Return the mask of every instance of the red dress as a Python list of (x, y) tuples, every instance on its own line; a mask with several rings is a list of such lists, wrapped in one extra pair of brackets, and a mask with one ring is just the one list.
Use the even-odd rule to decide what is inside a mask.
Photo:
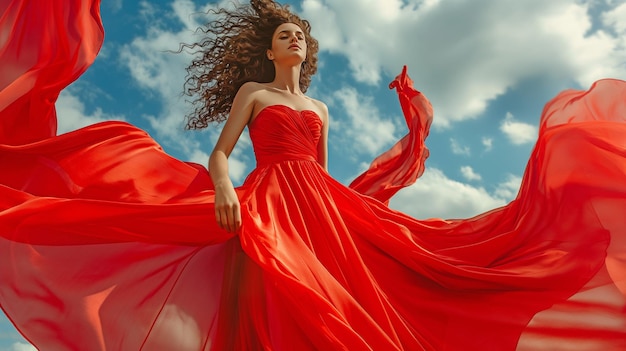
[(207, 169), (169, 157), (146, 133), (124, 122), (104, 122), (56, 137), (54, 103), (59, 91), (81, 74), (94, 59), (103, 39), (98, 0), (36, 1), (0, 0), (7, 11), (1, 16), (0, 33), (12, 33), (0, 39), (0, 69), (13, 68), (0, 75), (0, 305), (23, 335), (41, 350), (427, 350), (611, 350), (626, 350), (626, 220), (626, 83), (618, 80), (600, 80), (588, 91), (564, 91), (545, 106), (537, 144), (531, 156), (517, 198), (508, 205), (466, 220), (418, 220), (388, 208), (385, 203), (398, 189), (411, 183), (422, 173), (428, 150), (424, 147), (432, 112), (428, 101), (412, 87), (405, 70), (391, 85), (396, 88), (411, 133), (373, 163), (349, 188), (332, 179), (317, 163), (316, 152), (322, 122), (313, 111), (296, 111), (281, 105), (266, 107), (249, 126), (258, 166), (236, 190), (242, 205), (243, 228), (234, 236), (218, 228), (214, 216), (214, 194)]

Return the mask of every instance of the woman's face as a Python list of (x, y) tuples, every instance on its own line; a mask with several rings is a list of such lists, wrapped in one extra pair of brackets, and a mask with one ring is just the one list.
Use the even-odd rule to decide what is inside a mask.
[(267, 54), (269, 59), (274, 61), (277, 63), (297, 64), (301, 63), (306, 59), (307, 49), (307, 45), (305, 35), (301, 28), (297, 25), (293, 23), (284, 23), (277, 27), (272, 38), (272, 47), (269, 49)]

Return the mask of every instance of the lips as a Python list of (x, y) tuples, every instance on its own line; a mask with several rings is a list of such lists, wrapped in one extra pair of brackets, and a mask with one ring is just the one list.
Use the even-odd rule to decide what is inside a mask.
[(295, 44), (293, 44), (289, 46), (290, 50), (292, 48), (296, 48), (300, 49), (299, 45)]

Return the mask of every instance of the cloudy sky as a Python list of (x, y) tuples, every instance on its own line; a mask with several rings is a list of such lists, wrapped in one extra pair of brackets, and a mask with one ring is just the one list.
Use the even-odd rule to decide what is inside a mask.
[[(329, 148), (331, 174), (346, 185), (366, 167), (372, 159), (406, 133), (396, 96), (387, 86), (406, 64), (416, 87), (430, 99), (435, 109), (435, 119), (427, 144), (431, 152), (426, 172), (416, 184), (395, 196), (390, 205), (417, 217), (465, 218), (502, 205), (515, 197), (526, 162), (536, 137), (538, 121), (544, 104), (564, 88), (586, 89), (596, 80), (608, 77), (626, 79), (626, 0), (294, 0), (285, 2), (312, 23), (314, 36), (320, 41), (320, 68), (309, 91), (310, 95), (327, 103), (331, 117)], [(200, 132), (184, 131), (184, 116), (191, 110), (182, 89), (190, 53), (176, 53), (180, 43), (198, 39), (193, 30), (209, 18), (202, 13), (216, 4), (193, 0), (164, 0), (144, 1), (104, 0), (101, 8), (107, 38), (97, 61), (81, 78), (62, 93), (57, 103), (60, 133), (108, 119), (126, 120), (146, 130), (171, 154), (180, 159), (205, 164), (219, 132), (219, 125)], [(238, 184), (255, 165), (247, 135), (243, 135), (231, 159), (231, 175)], [(22, 351), (31, 349), (4, 318), (0, 318), (0, 351)]]

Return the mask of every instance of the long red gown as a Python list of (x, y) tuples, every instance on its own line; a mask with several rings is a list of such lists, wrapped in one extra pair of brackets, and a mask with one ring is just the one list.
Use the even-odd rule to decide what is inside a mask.
[(473, 218), (461, 220), (418, 220), (388, 208), (385, 203), (398, 189), (411, 183), (421, 174), (428, 152), (424, 145), (432, 114), (428, 101), (412, 87), (405, 70), (391, 85), (396, 89), (411, 133), (373, 162), (372, 167), (347, 188), (334, 180), (316, 162), (316, 147), (322, 123), (315, 113), (278, 105), (265, 108), (249, 127), (258, 166), (237, 190), (242, 204), (243, 227), (235, 236), (218, 228), (214, 216), (214, 195), (207, 169), (169, 157), (146, 133), (124, 122), (105, 122), (56, 137), (54, 102), (60, 91), (82, 73), (95, 58), (103, 39), (98, 0), (33, 1), (0, 0), (0, 8), (7, 8), (0, 19), (0, 305), (21, 333), (41, 350), (351, 350), (626, 350), (626, 82), (615, 80), (600, 80), (587, 91), (564, 91), (547, 104), (542, 116), (538, 141), (528, 163), (519, 194), (510, 204)]

